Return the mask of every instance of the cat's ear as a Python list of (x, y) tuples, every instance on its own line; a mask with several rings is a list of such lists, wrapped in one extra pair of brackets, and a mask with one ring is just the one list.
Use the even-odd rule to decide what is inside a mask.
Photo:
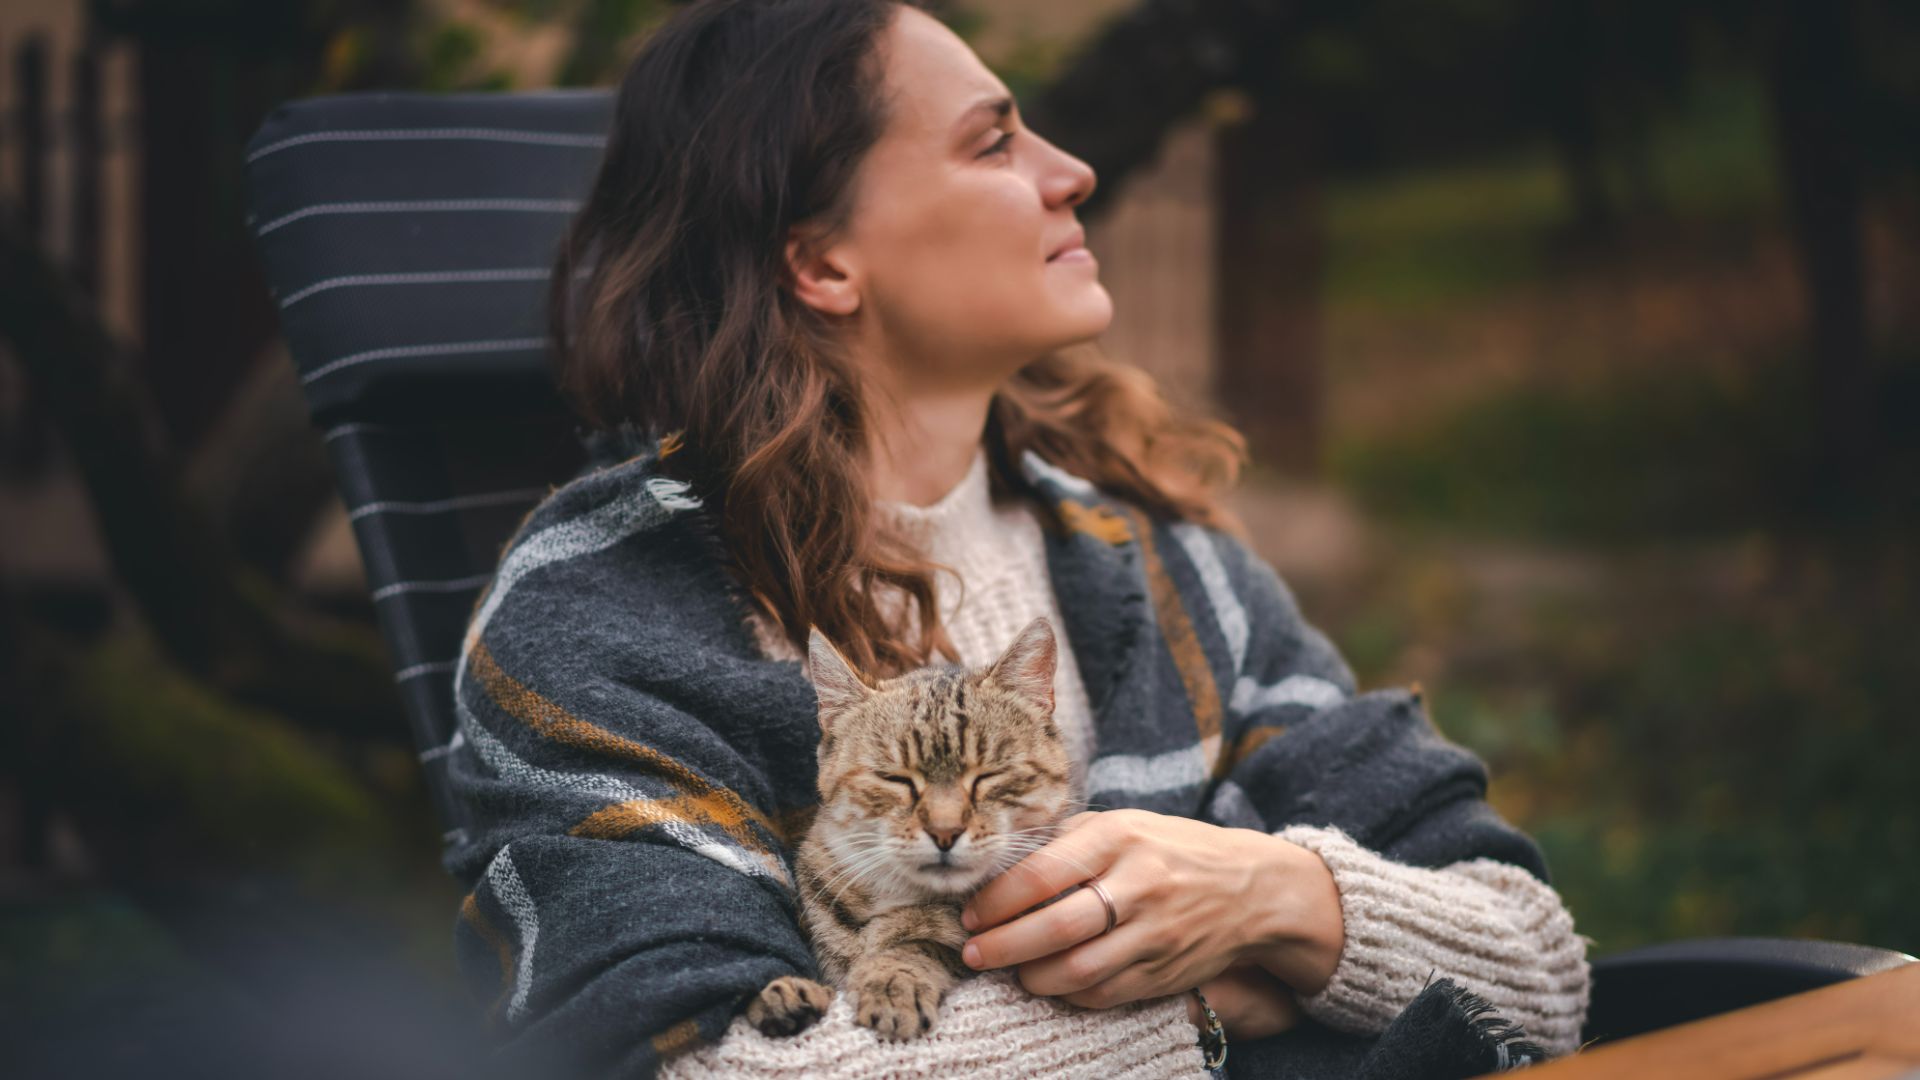
[(835, 721), (869, 696), (874, 691), (817, 627), (809, 627), (808, 675), (816, 690), (819, 704), (819, 721), (823, 731), (830, 731)]
[(1043, 715), (1050, 716), (1054, 705), (1054, 681), (1057, 658), (1057, 641), (1049, 620), (1044, 616), (1033, 619), (1016, 637), (1006, 651), (989, 669), (988, 678), (996, 684), (1018, 695)]

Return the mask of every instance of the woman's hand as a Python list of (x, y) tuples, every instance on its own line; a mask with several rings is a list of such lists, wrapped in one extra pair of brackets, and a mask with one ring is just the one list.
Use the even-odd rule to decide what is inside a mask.
[[(1137, 810), (1082, 813), (1068, 820), (1060, 836), (987, 884), (963, 911), (963, 926), (978, 931), (962, 950), (963, 961), (978, 969), (1018, 966), (1019, 981), (1032, 993), (1056, 996), (1083, 1007), (1103, 1008), (1200, 987), (1243, 959), (1252, 961), (1302, 995), (1317, 992), (1329, 981), (1345, 941), (1338, 891), (1325, 864), (1313, 852), (1265, 833)], [(1107, 934), (1105, 905), (1092, 890), (1081, 889), (1035, 911), (1029, 908), (1095, 877), (1112, 897), (1118, 924)]]
[[(1253, 961), (1240, 961), (1198, 988), (1219, 1019), (1230, 1041), (1260, 1039), (1292, 1029), (1302, 1014), (1294, 991)], [(1188, 996), (1189, 1017), (1197, 1027), (1204, 1028), (1205, 1022), (1198, 1000)]]

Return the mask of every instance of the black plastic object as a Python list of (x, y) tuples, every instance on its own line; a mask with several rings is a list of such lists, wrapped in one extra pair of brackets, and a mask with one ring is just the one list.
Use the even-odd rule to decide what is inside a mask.
[(1916, 961), (1913, 956), (1889, 949), (1828, 941), (1753, 937), (1692, 939), (1638, 948), (1593, 961), (1593, 991), (1582, 1040), (1623, 1038), (1799, 993)]

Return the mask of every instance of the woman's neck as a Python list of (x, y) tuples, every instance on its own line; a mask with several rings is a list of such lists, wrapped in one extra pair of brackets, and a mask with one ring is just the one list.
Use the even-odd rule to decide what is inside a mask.
[(964, 479), (978, 451), (984, 432), (993, 392), (984, 390), (915, 396), (875, 411), (870, 449), (872, 498), (924, 507), (936, 503)]

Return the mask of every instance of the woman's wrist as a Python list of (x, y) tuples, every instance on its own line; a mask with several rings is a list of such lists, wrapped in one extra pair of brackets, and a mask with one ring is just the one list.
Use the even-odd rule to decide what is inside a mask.
[(1260, 834), (1270, 845), (1259, 896), (1262, 917), (1250, 924), (1254, 934), (1246, 955), (1303, 997), (1318, 993), (1330, 983), (1345, 945), (1345, 932), (1338, 888), (1331, 870), (1316, 852), (1273, 835)]

